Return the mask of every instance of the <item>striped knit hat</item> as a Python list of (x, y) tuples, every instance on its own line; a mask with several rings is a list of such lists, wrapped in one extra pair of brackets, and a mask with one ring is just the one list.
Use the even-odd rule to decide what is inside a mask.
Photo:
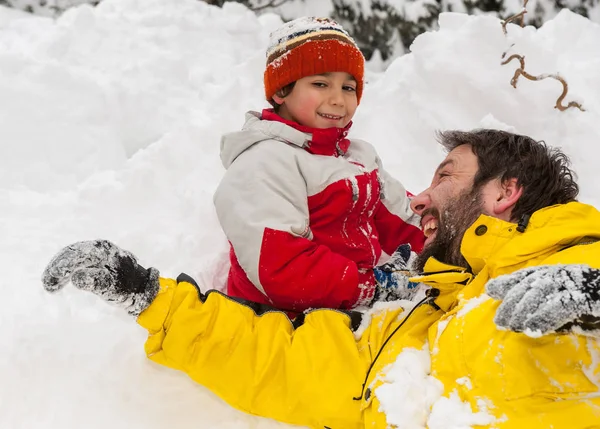
[(352, 75), (357, 81), (356, 95), (359, 102), (362, 94), (364, 71), (364, 57), (355, 42), (343, 28), (336, 21), (326, 18), (302, 17), (287, 23), (271, 33), (269, 46), (266, 53), (267, 59), (264, 81), (266, 99), (270, 101), (275, 93), (282, 88), (304, 77), (330, 72), (346, 72)]

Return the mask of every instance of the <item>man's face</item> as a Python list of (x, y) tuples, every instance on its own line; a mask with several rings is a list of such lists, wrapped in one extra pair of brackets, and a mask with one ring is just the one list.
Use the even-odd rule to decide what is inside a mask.
[(493, 198), (494, 186), (493, 182), (473, 191), (474, 178), (478, 170), (477, 156), (472, 152), (470, 145), (461, 145), (451, 151), (443, 162), (439, 165), (429, 188), (412, 199), (411, 206), (414, 211), (422, 216), (421, 225), (426, 237), (425, 246), (417, 261), (415, 267), (418, 271), (422, 271), (426, 260), (432, 256), (444, 263), (467, 267), (466, 262), (460, 252), (460, 247), (464, 233), (482, 213), (489, 213), (486, 207)]

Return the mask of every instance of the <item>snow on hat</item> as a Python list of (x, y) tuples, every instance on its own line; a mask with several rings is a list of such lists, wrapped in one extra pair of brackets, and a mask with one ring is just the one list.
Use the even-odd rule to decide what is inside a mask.
[(328, 18), (302, 17), (286, 23), (271, 34), (269, 46), (266, 53), (267, 59), (264, 81), (266, 99), (271, 100), (274, 94), (282, 88), (304, 77), (330, 72), (346, 72), (352, 75), (357, 81), (356, 95), (359, 102), (362, 94), (364, 71), (364, 57), (354, 41), (340, 24)]

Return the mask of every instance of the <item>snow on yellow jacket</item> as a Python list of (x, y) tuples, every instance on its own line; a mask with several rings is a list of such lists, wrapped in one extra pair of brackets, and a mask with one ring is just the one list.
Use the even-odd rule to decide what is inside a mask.
[[(533, 214), (525, 233), (517, 232), (515, 224), (483, 215), (466, 231), (461, 250), (471, 267), (470, 271), (429, 260), (419, 280), (432, 286), (429, 296), (416, 306), (384, 310), (373, 315), (358, 339), (355, 334), (360, 314), (333, 310), (315, 310), (291, 323), (284, 313), (237, 301), (218, 292), (201, 295), (191, 279), (161, 279), (161, 291), (150, 307), (137, 320), (150, 334), (145, 347), (148, 357), (161, 364), (183, 371), (240, 410), (290, 423), (317, 428), (345, 429), (394, 427), (382, 411), (378, 392), (386, 382), (386, 373), (403, 351), (426, 348), (431, 356), (431, 374), (443, 384), (443, 398), (458, 399), (471, 408), (472, 413), (484, 413), (493, 419), (474, 426), (503, 429), (538, 428), (600, 428), (600, 340), (573, 334), (552, 334), (537, 338), (498, 329), (492, 321), (499, 303), (485, 295), (484, 286), (488, 279), (529, 266), (574, 263), (600, 268), (600, 211), (579, 202), (545, 208)], [(423, 411), (423, 428), (427, 425), (428, 409)]]

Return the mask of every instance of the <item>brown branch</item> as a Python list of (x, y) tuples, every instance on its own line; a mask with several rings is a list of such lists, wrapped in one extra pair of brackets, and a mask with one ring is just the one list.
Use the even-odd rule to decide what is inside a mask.
[(523, 28), (525, 24), (524, 21), (524, 17), (525, 13), (527, 13), (526, 9), (528, 1), (529, 0), (524, 0), (524, 4), (523, 7), (524, 11), (522, 15), (521, 16), (521, 23), (520, 23), (522, 28)]
[(524, 0), (524, 2), (523, 9), (518, 13), (506, 19), (501, 21), (502, 28), (505, 35), (507, 34), (507, 30), (506, 28), (507, 24), (515, 20), (520, 17), (521, 18), (521, 22), (520, 23), (521, 27), (524, 27), (524, 16), (527, 12), (526, 8), (529, 0)]
[(538, 81), (550, 78), (557, 80), (562, 84), (563, 90), (561, 94), (558, 98), (554, 107), (561, 111), (564, 111), (572, 107), (576, 107), (582, 111), (586, 111), (579, 103), (572, 101), (566, 106), (562, 104), (568, 92), (568, 84), (559, 74), (545, 74), (534, 76), (528, 73), (524, 70), (525, 66), (525, 57), (517, 54), (513, 54), (501, 63), (501, 65), (507, 64), (516, 58), (520, 63), (520, 68), (517, 68), (511, 81), (511, 85), (515, 88), (519, 77), (523, 76), (527, 79), (533, 81)]
[(251, 8), (252, 11), (256, 11), (271, 7), (274, 8), (278, 7), (282, 5), (288, 1), (289, 0), (281, 0), (278, 2), (275, 0), (270, 0), (269, 2), (263, 5), (254, 7)]
[(515, 53), (508, 58), (505, 61), (501, 62), (501, 65), (505, 65), (512, 61), (514, 59), (518, 59), (520, 63), (521, 67), (521, 68), (516, 70), (514, 75), (510, 82), (513, 87), (516, 88), (517, 81), (520, 74), (521, 69), (522, 70), (524, 71), (525, 66), (524, 57)]

